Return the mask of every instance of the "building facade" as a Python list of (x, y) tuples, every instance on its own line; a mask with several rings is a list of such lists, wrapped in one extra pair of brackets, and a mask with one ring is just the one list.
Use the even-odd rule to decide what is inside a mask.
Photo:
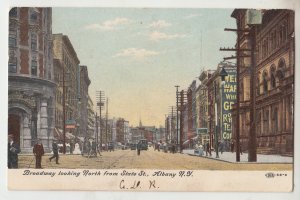
[(56, 127), (57, 135), (63, 135), (63, 123), (65, 119), (66, 125), (66, 135), (76, 136), (79, 132), (80, 122), (79, 123), (80, 115), (79, 109), (81, 104), (80, 100), (79, 79), (79, 60), (75, 51), (67, 35), (59, 34), (53, 34), (53, 53), (55, 68), (57, 70), (55, 73), (58, 86), (56, 90), (58, 95), (56, 99), (55, 116), (55, 121), (57, 121)]
[(88, 115), (87, 130), (89, 137), (94, 137), (95, 127), (95, 116), (94, 109), (93, 111), (94, 106), (93, 102), (89, 95), (88, 96), (88, 102), (87, 109)]
[(88, 70), (87, 66), (80, 66), (80, 70), (79, 75), (80, 73), (79, 89), (78, 97), (80, 100), (79, 108), (78, 119), (77, 123), (79, 127), (79, 130), (77, 136), (84, 137), (92, 137), (93, 135), (89, 133), (92, 131), (89, 131), (89, 120), (90, 120), (89, 116), (89, 112), (90, 106), (89, 108), (91, 102), (89, 102), (89, 98), (88, 89), (91, 82), (88, 75)]
[[(294, 79), (295, 59), (294, 12), (290, 10), (260, 10), (261, 22), (250, 26), (251, 21), (247, 17), (251, 11), (243, 9), (235, 9), (231, 16), (236, 19), (238, 28), (250, 30), (253, 34), (252, 39), (245, 33), (240, 36), (240, 42), (240, 46), (245, 45), (249, 47), (249, 44), (241, 42), (242, 40), (252, 41), (256, 51), (253, 55), (253, 64), (249, 60), (241, 59), (239, 65), (241, 69), (250, 67), (251, 64), (254, 69), (254, 81), (246, 85), (239, 78), (240, 93), (245, 94), (249, 93), (251, 84), (255, 91), (254, 93), (254, 103), (255, 122), (251, 122), (247, 115), (240, 115), (240, 124), (241, 134), (243, 129), (247, 130), (246, 134), (241, 136), (242, 149), (248, 151), (248, 146), (249, 134), (251, 134), (249, 130), (255, 127), (255, 134), (257, 153), (286, 154), (293, 155), (293, 145), (294, 137), (293, 126), (294, 120), (293, 116), (294, 110)], [(248, 97), (247, 95), (240, 98), (240, 104), (246, 104)], [(249, 95), (249, 99), (253, 98)]]
[(54, 116), (55, 96), (55, 91), (56, 85), (54, 81), (53, 56), (52, 51), (52, 8), (21, 8), (12, 8), (9, 13), (9, 51), (8, 74), (8, 133), (13, 135), (17, 143), (19, 143), (22, 152), (32, 152), (32, 148), (36, 139), (40, 139), (44, 145), (45, 151), (50, 151), (53, 137), (53, 131), (55, 124)]

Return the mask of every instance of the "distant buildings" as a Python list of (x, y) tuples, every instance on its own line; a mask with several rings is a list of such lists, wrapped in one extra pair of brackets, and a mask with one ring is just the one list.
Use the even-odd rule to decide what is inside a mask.
[(23, 7), (21, 8), (12, 8), (9, 13), (9, 38), (8, 87), (8, 134), (12, 134), (16, 142), (20, 143), (21, 152), (32, 152), (32, 147), (37, 139), (41, 140), (44, 146), (46, 152), (50, 152), (53, 136), (53, 131), (55, 124), (55, 93), (56, 85), (54, 78), (52, 46), (52, 8), (31, 8)]

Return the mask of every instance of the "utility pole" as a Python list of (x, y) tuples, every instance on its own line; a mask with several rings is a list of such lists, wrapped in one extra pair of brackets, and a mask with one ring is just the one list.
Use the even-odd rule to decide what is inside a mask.
[(250, 130), (248, 148), (248, 162), (255, 162), (257, 161), (256, 144), (256, 117), (255, 110), (256, 110), (255, 106), (256, 98), (255, 87), (256, 73), (255, 66), (256, 66), (254, 54), (255, 50), (255, 27), (252, 26), (250, 32), (249, 36), (250, 36), (251, 55), (251, 59), (250, 74), (251, 74), (250, 81)]
[(172, 105), (172, 109), (171, 120), (171, 142), (173, 139), (174, 132), (173, 121), (173, 107)]
[(240, 89), (239, 85), (240, 79), (239, 81), (240, 73), (240, 58), (246, 57), (250, 57), (247, 55), (241, 55), (241, 52), (246, 51), (251, 51), (251, 49), (240, 49), (240, 34), (241, 32), (248, 33), (249, 31), (250, 30), (234, 29), (230, 29), (226, 28), (223, 30), (228, 31), (233, 31), (237, 33), (237, 43), (236, 48), (220, 48), (220, 51), (235, 51), (237, 56), (225, 57), (224, 60), (235, 59), (236, 59), (237, 71), (236, 77), (237, 81), (236, 102), (236, 124), (235, 122), (236, 128), (236, 132), (235, 136), (236, 144), (236, 162), (240, 162), (240, 129), (239, 131), (240, 125)]
[(96, 151), (97, 149), (96, 153), (98, 150), (98, 116), (96, 111)]
[[(99, 127), (100, 131), (100, 153), (102, 149), (102, 110), (104, 106), (104, 97), (105, 99), (104, 91), (96, 91), (96, 99), (97, 105), (99, 108), (99, 125), (100, 129)], [(98, 144), (98, 141), (97, 142)]]
[(180, 146), (179, 144), (180, 148), (180, 152), (182, 152), (183, 148), (183, 131), (184, 121), (183, 116), (184, 118), (183, 111), (183, 110), (186, 98), (186, 93), (187, 95), (186, 91), (182, 90), (180, 93), (180, 142), (179, 140)]
[(178, 105), (178, 101), (179, 95), (178, 97), (179, 93), (178, 90), (179, 86), (178, 85), (174, 86), (176, 87), (176, 145), (180, 144), (178, 143), (179, 139), (179, 133), (178, 135), (179, 128), (179, 124), (178, 109), (179, 111)]
[(105, 127), (106, 131), (105, 129), (106, 143), (106, 151), (108, 151), (108, 145), (107, 147), (108, 139), (108, 126), (107, 128), (108, 124), (108, 97), (106, 100), (106, 123)]
[(65, 128), (66, 124), (65, 123), (66, 119), (65, 108), (66, 107), (65, 102), (65, 70), (63, 65), (62, 69), (63, 67), (63, 81), (62, 79), (63, 83), (63, 154), (67, 153), (66, 152), (66, 132)]
[(217, 102), (217, 85), (215, 81), (214, 82), (214, 88), (215, 104), (215, 109), (214, 107), (215, 111), (215, 146), (216, 158), (219, 158), (218, 143), (218, 117)]

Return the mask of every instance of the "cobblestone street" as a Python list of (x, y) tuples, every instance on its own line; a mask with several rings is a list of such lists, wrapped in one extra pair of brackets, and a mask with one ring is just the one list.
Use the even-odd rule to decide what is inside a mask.
[[(80, 169), (84, 168), (91, 169), (120, 169), (124, 168), (131, 169), (129, 168), (144, 169), (178, 169), (201, 170), (292, 170), (292, 164), (268, 164), (246, 163), (229, 163), (210, 159), (203, 157), (192, 156), (185, 154), (180, 154), (178, 153), (174, 154), (155, 151), (151, 148), (147, 151), (142, 151), (140, 156), (137, 155), (136, 151), (132, 150), (116, 150), (112, 152), (102, 152), (102, 156), (87, 158), (89, 157), (78, 155), (61, 155), (60, 153), (59, 165), (55, 164), (55, 160), (49, 161), (50, 153), (42, 157), (42, 168), (61, 168)], [(33, 155), (19, 155), (19, 168), (35, 168), (35, 161)]]

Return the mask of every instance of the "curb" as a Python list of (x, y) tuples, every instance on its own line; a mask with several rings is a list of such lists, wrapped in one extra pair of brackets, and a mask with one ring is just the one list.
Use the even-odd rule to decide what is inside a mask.
[(192, 156), (199, 157), (213, 160), (220, 161), (228, 163), (237, 164), (295, 164), (292, 162), (247, 162), (243, 161), (239, 162), (235, 162), (219, 159), (211, 157), (203, 156), (199, 156), (194, 154), (186, 153), (182, 153), (190, 156)]

